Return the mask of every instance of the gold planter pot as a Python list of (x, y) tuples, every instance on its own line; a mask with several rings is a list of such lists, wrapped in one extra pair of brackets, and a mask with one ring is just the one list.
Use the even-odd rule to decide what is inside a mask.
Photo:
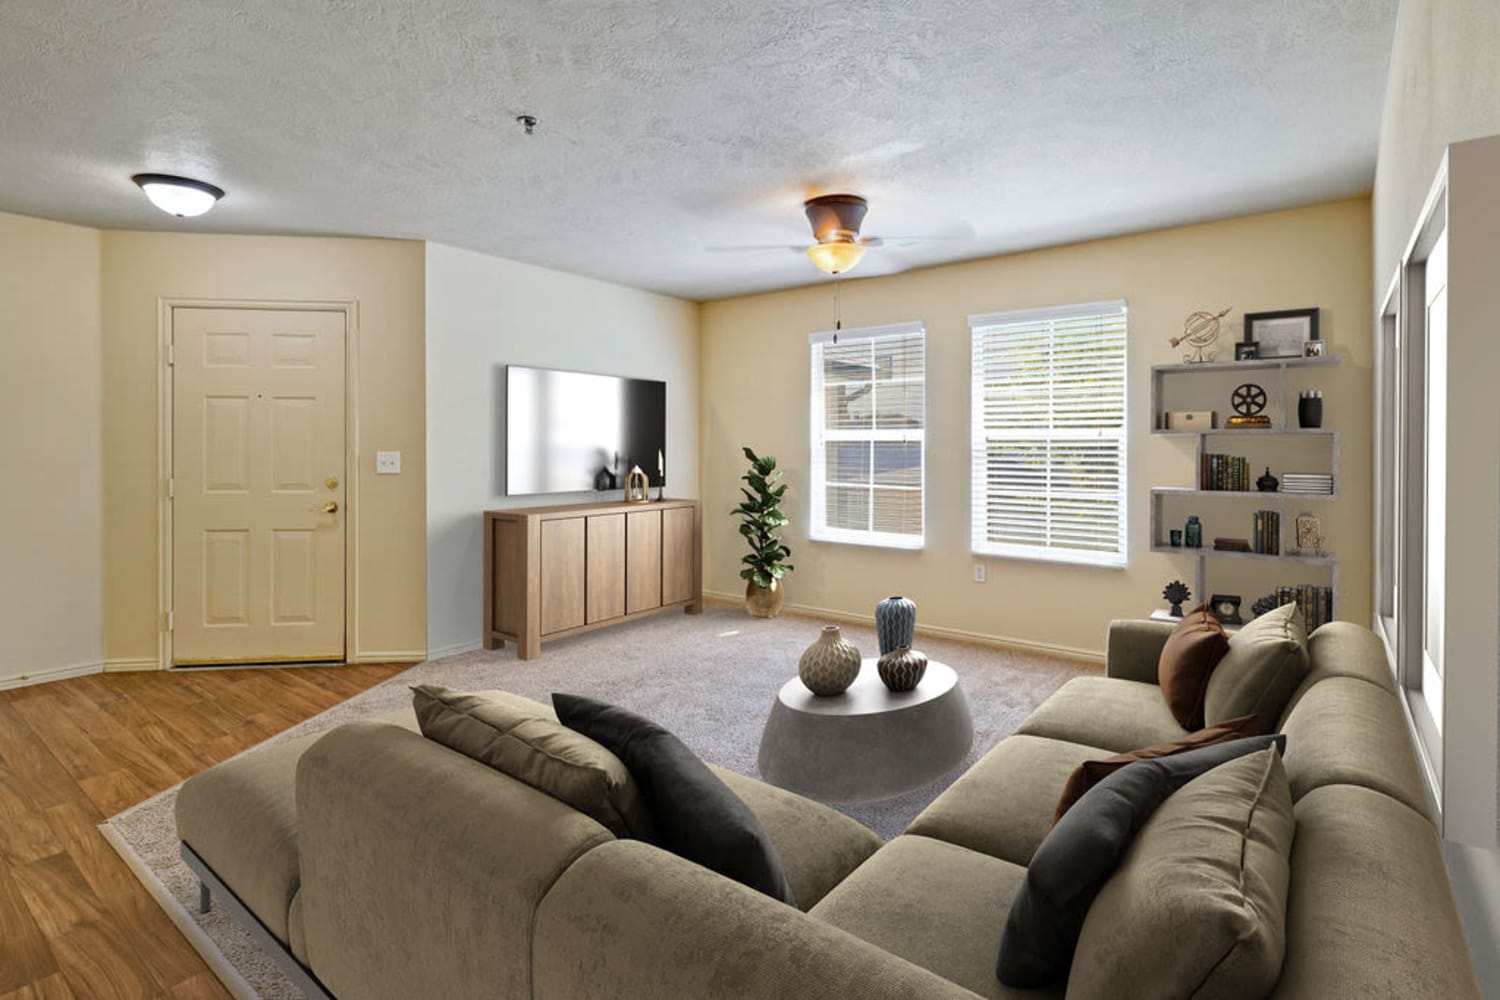
[(784, 598), (784, 591), (779, 580), (773, 579), (770, 588), (763, 588), (755, 584), (753, 580), (747, 582), (744, 603), (746, 609), (753, 618), (774, 618), (781, 610)]

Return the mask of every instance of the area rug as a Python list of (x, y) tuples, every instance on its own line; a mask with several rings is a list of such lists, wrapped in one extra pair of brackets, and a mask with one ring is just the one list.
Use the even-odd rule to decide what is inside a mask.
[[(461, 689), (502, 689), (548, 702), (553, 691), (574, 692), (614, 702), (661, 722), (705, 759), (756, 778), (759, 737), (778, 689), (795, 673), (798, 656), (818, 635), (822, 621), (790, 613), (771, 620), (750, 619), (738, 608), (709, 605), (700, 616), (663, 615), (547, 644), (538, 660), (518, 661), (513, 648), (466, 653), (424, 662), (270, 739), (263, 746), (411, 704), (409, 686), (429, 682)], [(197, 914), (197, 880), (179, 859), (173, 814), (176, 787), (110, 818), (101, 829), (235, 995), (293, 999), (301, 994), (220, 907)], [(879, 802), (836, 806), (886, 838), (897, 836), (924, 807), (1070, 677), (1099, 672), (1098, 664), (919, 635), (918, 645), (933, 658), (954, 667), (970, 702), (976, 734), (970, 756), (950, 773), (917, 791)], [(871, 656), (878, 646), (872, 627), (843, 625), (844, 636)]]

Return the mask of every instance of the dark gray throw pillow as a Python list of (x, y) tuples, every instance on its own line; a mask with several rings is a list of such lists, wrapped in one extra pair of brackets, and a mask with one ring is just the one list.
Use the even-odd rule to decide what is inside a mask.
[(1089, 790), (1063, 815), (1035, 852), (1007, 917), (997, 963), (997, 976), (1004, 985), (1018, 989), (1039, 989), (1066, 978), (1086, 915), (1096, 896), (1118, 866), (1135, 835), (1156, 809), (1174, 792), (1193, 779), (1229, 761), (1274, 745), (1285, 752), (1285, 735), (1274, 734), (1231, 741), (1180, 754), (1135, 762), (1113, 773)]
[(566, 726), (598, 742), (620, 758), (641, 791), (650, 809), (660, 845), (669, 851), (795, 907), (795, 899), (778, 856), (764, 828), (752, 810), (676, 736), (651, 720), (622, 708), (582, 696), (554, 693), (552, 698), (557, 717)]

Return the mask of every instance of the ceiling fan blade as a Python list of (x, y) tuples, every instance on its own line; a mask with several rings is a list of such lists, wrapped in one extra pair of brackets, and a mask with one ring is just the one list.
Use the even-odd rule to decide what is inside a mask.
[(917, 235), (913, 236), (873, 236), (861, 239), (861, 243), (866, 246), (875, 248), (886, 247), (905, 247), (930, 242), (960, 242), (972, 239), (970, 235)]
[(723, 245), (709, 246), (704, 248), (706, 252), (741, 252), (775, 250), (789, 250), (800, 254), (806, 252), (806, 246), (802, 245), (782, 244), (758, 244), (756, 245)]

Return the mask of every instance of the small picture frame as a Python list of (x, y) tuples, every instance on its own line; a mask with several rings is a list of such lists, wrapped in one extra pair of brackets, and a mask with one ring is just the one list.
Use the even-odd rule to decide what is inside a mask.
[(1284, 310), (1245, 314), (1243, 342), (1257, 344), (1259, 358), (1303, 358), (1305, 343), (1319, 340), (1319, 307), (1300, 309)]
[(1240, 609), (1242, 599), (1240, 595), (1222, 594), (1214, 594), (1210, 599), (1210, 607), (1222, 625), (1243, 625), (1243, 620)]
[(1258, 349), (1258, 344), (1251, 342), (1239, 342), (1234, 344), (1236, 361), (1255, 360), (1259, 358)]
[(1325, 356), (1325, 343), (1321, 340), (1316, 339), (1306, 341), (1303, 345), (1303, 357), (1308, 358), (1320, 358)]

